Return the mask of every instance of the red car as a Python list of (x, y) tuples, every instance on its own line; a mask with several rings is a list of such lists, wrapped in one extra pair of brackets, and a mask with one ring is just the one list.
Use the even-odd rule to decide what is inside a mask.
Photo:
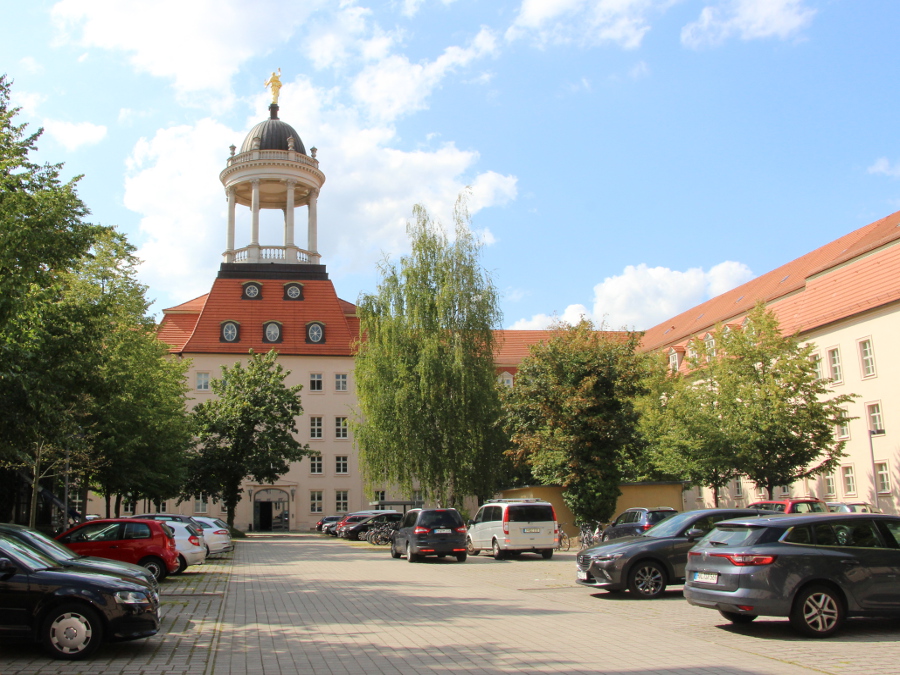
[(788, 514), (819, 513), (828, 513), (830, 510), (826, 502), (818, 499), (810, 498), (799, 498), (797, 499), (765, 500), (756, 502), (748, 505), (748, 508), (762, 509), (764, 510), (782, 512)]
[(125, 518), (116, 519), (99, 519), (80, 524), (57, 536), (58, 541), (80, 555), (101, 557), (141, 565), (151, 572), (158, 581), (162, 581), (167, 575), (178, 570), (179, 564), (174, 533), (165, 523), (153, 520), (144, 520)]

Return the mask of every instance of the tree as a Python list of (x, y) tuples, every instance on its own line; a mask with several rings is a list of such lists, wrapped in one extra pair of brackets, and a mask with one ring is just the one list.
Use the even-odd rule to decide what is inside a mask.
[(620, 490), (623, 458), (639, 444), (636, 428), (638, 418), (633, 399), (644, 390), (646, 358), (636, 351), (640, 338), (640, 333), (596, 331), (591, 321), (583, 320), (575, 326), (554, 325), (552, 338), (531, 347), (529, 355), (520, 364), (515, 384), (504, 399), (504, 424), (513, 444), (512, 453), (517, 462), (530, 464), (533, 475), (545, 484), (560, 485), (567, 505), (579, 520), (607, 521), (612, 516)]
[(697, 356), (690, 363), (695, 369), (687, 386), (679, 387), (663, 407), (671, 438), (681, 439), (683, 443), (669, 446), (685, 459), (686, 464), (706, 466), (706, 475), (694, 475), (708, 486), (722, 485), (735, 475), (745, 475), (771, 495), (777, 485), (788, 485), (803, 478), (833, 471), (843, 455), (844, 442), (835, 439), (834, 428), (843, 419), (847, 419), (844, 406), (854, 399), (853, 395), (832, 396), (826, 380), (820, 378), (810, 356), (814, 348), (812, 344), (803, 345), (796, 335), (783, 335), (774, 314), (760, 302), (751, 312), (744, 328), (719, 327), (712, 334), (713, 340), (696, 347)]
[(421, 205), (414, 207), (415, 221), (406, 225), (412, 252), (395, 264), (386, 260), (380, 265), (381, 280), (376, 294), (362, 295), (358, 303), (362, 337), (354, 363), (360, 416), (352, 421), (363, 470), (369, 484), (396, 485), (408, 493), (416, 486), (439, 503), (458, 506), (467, 494), (485, 498), (495, 493), (504, 467), (505, 438), (497, 424), (500, 417), (499, 394), (493, 357), (494, 333), (500, 319), (496, 287), (479, 263), (480, 247), (470, 229), (468, 214), (461, 196), (454, 213), (455, 235), (452, 241)]
[(233, 526), (235, 508), (243, 491), (240, 483), (248, 477), (258, 482), (272, 483), (289, 470), (289, 464), (315, 453), (295, 439), (296, 419), (303, 411), (299, 395), (303, 385), (287, 387), (284, 381), (288, 374), (277, 361), (277, 353), (273, 350), (264, 355), (250, 351), (246, 367), (239, 362), (232, 367), (222, 366), (222, 378), (212, 380), (210, 385), (217, 398), (201, 403), (193, 412), (197, 442), (188, 462), (188, 476), (182, 495), (184, 499), (202, 496), (220, 501), (226, 507), (229, 526)]

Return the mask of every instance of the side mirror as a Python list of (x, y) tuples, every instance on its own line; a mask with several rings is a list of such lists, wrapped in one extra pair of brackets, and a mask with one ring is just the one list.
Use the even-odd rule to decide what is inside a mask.
[(10, 558), (4, 557), (0, 557), (0, 574), (11, 574), (17, 572), (17, 567)]
[(686, 536), (689, 541), (693, 541), (702, 537), (706, 535), (706, 531), (698, 528), (693, 528), (687, 531)]

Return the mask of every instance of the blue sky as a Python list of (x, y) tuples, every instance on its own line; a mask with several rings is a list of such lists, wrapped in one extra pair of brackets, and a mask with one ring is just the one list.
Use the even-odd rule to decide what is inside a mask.
[[(124, 0), (34, 1), (7, 7), (0, 70), (14, 80), (14, 99), (25, 122), (45, 128), (38, 158), (64, 164), (67, 175), (85, 174), (79, 190), (97, 222), (117, 225), (138, 248), (155, 313), (208, 291), (224, 250), (226, 205), (219, 177), (231, 144), (240, 145), (248, 130), (267, 115), (268, 94), (261, 85), (275, 68), (282, 68), (281, 118), (295, 126), (307, 148), (315, 145), (326, 180), (319, 202), (319, 250), (341, 297), (351, 301), (377, 286), (377, 261), (406, 251), (405, 224), (416, 202), (446, 221), (459, 190), (472, 186), (473, 227), (485, 238), (484, 261), (502, 292), (504, 327), (543, 328), (555, 316), (575, 321), (582, 314), (615, 327), (647, 327), (900, 208), (900, 63), (895, 46), (900, 4), (894, 0), (409, 0), (370, 2), (200, 0), (140, 2)], [(262, 243), (279, 244), (280, 228), (264, 219)], [(240, 213), (237, 244), (246, 244), (249, 213)]]

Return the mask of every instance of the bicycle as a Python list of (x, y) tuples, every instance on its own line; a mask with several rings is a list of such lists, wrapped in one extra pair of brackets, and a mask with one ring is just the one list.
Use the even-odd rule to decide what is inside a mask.
[(557, 544), (555, 548), (559, 551), (568, 551), (571, 545), (570, 538), (562, 527), (567, 523), (558, 523), (558, 539)]
[(593, 540), (596, 523), (586, 522), (581, 524), (580, 525), (579, 543), (582, 549), (590, 547), (594, 544), (594, 540)]

